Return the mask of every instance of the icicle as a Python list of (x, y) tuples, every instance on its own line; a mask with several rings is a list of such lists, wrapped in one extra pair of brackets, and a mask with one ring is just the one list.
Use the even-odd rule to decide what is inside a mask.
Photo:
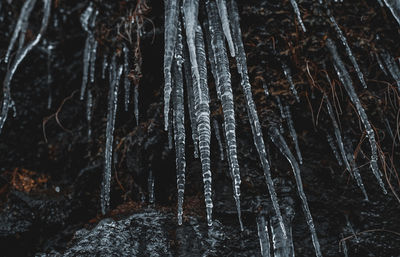
[[(171, 150), (173, 149), (173, 126), (168, 126), (168, 149)], [(171, 114), (169, 118), (170, 124), (173, 123), (173, 119)]]
[(118, 96), (119, 84), (120, 77), (123, 69), (121, 65), (117, 69), (116, 58), (115, 54), (112, 59), (110, 70), (110, 84), (108, 100), (107, 124), (106, 127), (106, 139), (105, 150), (104, 167), (103, 178), (101, 192), (101, 206), (102, 214), (105, 215), (109, 208), (110, 204), (110, 189), (111, 183), (112, 161), (113, 149), (114, 133), (115, 121), (117, 109)]
[(130, 90), (131, 84), (129, 78), (130, 69), (129, 68), (129, 50), (125, 43), (123, 47), (124, 61), (124, 81), (125, 97), (124, 101), (125, 105), (125, 111), (128, 111), (129, 107), (130, 97)]
[(284, 257), (289, 256), (288, 253), (288, 249), (286, 244), (286, 240), (283, 235), (281, 228), (280, 229), (279, 224), (272, 216), (270, 222), (273, 246), (274, 252), (274, 257)]
[(348, 257), (348, 249), (346, 244), (346, 240), (345, 242), (343, 234), (341, 234), (342, 240), (340, 242), (340, 246), (342, 247), (343, 253), (345, 257)]
[(86, 39), (83, 56), (83, 69), (81, 90), (80, 99), (83, 100), (88, 81), (89, 71), (90, 73), (90, 80), (94, 82), (95, 63), (97, 47), (97, 42), (95, 38), (94, 39), (94, 34), (93, 30), (95, 26), (96, 19), (98, 12), (93, 9), (92, 3), (91, 1), (89, 5), (86, 9), (81, 15), (80, 19), (82, 27), (88, 34)]
[[(326, 103), (329, 116), (330, 116), (333, 126), (335, 136), (337, 143), (339, 147), (339, 150), (341, 154), (341, 158), (344, 162), (346, 167), (349, 172), (352, 170), (348, 161), (346, 152), (344, 146), (342, 137), (339, 126), (336, 120), (332, 105), (331, 104), (328, 97), (324, 94), (324, 99)], [(328, 81), (329, 80), (330, 82), (330, 80), (327, 74)]]
[(52, 57), (52, 52), (55, 47), (51, 42), (48, 42), (47, 45), (46, 49), (47, 59), (47, 84), (49, 91), (47, 106), (48, 109), (50, 109), (52, 104), (52, 89), (51, 84), (53, 80), (52, 75), (51, 66), (53, 58)]
[(28, 20), (30, 16), (34, 6), (36, 2), (36, 0), (26, 0), (24, 4), (21, 9), (21, 13), (20, 14), (10, 42), (4, 59), (5, 63), (8, 63), (11, 53), (17, 40), (19, 35), (20, 35), (20, 43), (18, 51), (22, 47), (21, 42), (23, 45), (25, 37), (26, 29), (26, 28), (28, 24)]
[(337, 148), (333, 140), (332, 136), (328, 133), (327, 134), (327, 140), (331, 148), (333, 153), (334, 153), (335, 157), (338, 162), (339, 166), (342, 166), (343, 165), (342, 160), (340, 156)]
[(269, 91), (268, 86), (263, 79), (262, 84), (263, 88), (266, 96), (269, 96), (270, 95)]
[(292, 6), (299, 22), (303, 31), (306, 32), (306, 29), (302, 19), (300, 11), (297, 3), (296, 0), (290, 0)]
[(400, 93), (400, 70), (394, 59), (387, 51), (383, 51), (381, 54), (381, 56), (383, 59), (389, 72), (397, 84), (398, 90)]
[(294, 84), (292, 77), (290, 68), (283, 62), (282, 63), (282, 68), (287, 79), (289, 83), (290, 87), (291, 90), (296, 99), (297, 102), (300, 102), (299, 96)]
[(196, 118), (195, 107), (195, 100), (193, 90), (191, 71), (191, 67), (190, 63), (188, 50), (186, 44), (184, 44), (184, 60), (185, 58), (184, 67), (185, 79), (187, 91), (187, 99), (188, 105), (189, 115), (191, 126), (192, 138), (194, 146), (194, 157), (197, 158), (199, 157), (198, 150), (198, 135)]
[(12, 102), (10, 91), (10, 84), (13, 77), (18, 67), (23, 60), (30, 51), (38, 44), (47, 28), (48, 23), (50, 14), (51, 6), (51, 0), (43, 0), (43, 16), (40, 29), (38, 33), (35, 38), (31, 41), (24, 47), (21, 48), (17, 53), (10, 67), (7, 71), (3, 84), (3, 100), (1, 113), (0, 120), (0, 134), (8, 115), (8, 111), (10, 107), (10, 103)]
[(389, 75), (388, 74), (385, 67), (384, 66), (381, 60), (380, 59), (378, 54), (376, 53), (375, 52), (375, 56), (378, 64), (380, 68), (383, 72), (385, 75)]
[(256, 221), (257, 223), (258, 233), (260, 244), (261, 252), (261, 256), (264, 257), (270, 257), (270, 243), (267, 224), (263, 215), (259, 215), (261, 216), (258, 216)]
[(181, 225), (182, 223), (183, 207), (185, 184), (185, 171), (186, 167), (185, 152), (185, 124), (184, 119), (185, 115), (184, 110), (184, 102), (183, 79), (182, 65), (183, 61), (183, 47), (182, 40), (181, 27), (178, 22), (178, 37), (176, 41), (174, 60), (172, 66), (173, 78), (173, 119), (174, 135), (176, 158), (176, 169), (178, 197), (178, 224)]
[(281, 101), (279, 95), (276, 95), (275, 98), (277, 102), (278, 108), (279, 108), (282, 120), (285, 120), (286, 118), (285, 112)]
[(220, 21), (218, 15), (216, 3), (212, 1), (207, 1), (206, 3), (208, 19), (208, 33), (210, 33), (211, 45), (215, 59), (217, 80), (217, 89), (220, 93), (220, 100), (221, 100), (224, 117), (225, 136), (227, 141), (228, 158), (233, 180), (234, 195), (241, 229), (243, 230), (243, 224), (241, 219), (240, 200), (240, 184), (241, 182), (240, 173), (237, 155), (234, 106), (229, 67), (229, 62), (224, 43)]
[(284, 108), (285, 115), (289, 130), (290, 133), (294, 143), (297, 156), (298, 156), (299, 163), (302, 164), (303, 162), (301, 152), (300, 150), (296, 132), (294, 126), (290, 110), (290, 107), (287, 105), (285, 105)]
[(152, 204), (153, 204), (155, 200), (154, 193), (154, 178), (153, 173), (151, 168), (149, 169), (148, 180), (148, 185), (149, 199), (149, 203)]
[(383, 7), (384, 6), (382, 0), (377, 0), (380, 6)]
[(353, 145), (352, 147), (351, 141), (348, 140), (346, 144), (347, 151), (346, 160), (350, 165), (352, 169), (352, 174), (358, 186), (361, 190), (364, 196), (364, 198), (367, 202), (368, 200), (368, 196), (366, 190), (364, 186), (363, 181), (358, 169), (353, 153), (352, 155), (353, 149)]
[(172, 88), (171, 87), (172, 80), (171, 73), (171, 69), (173, 58), (175, 46), (177, 38), (177, 23), (179, 15), (178, 12), (178, 0), (164, 0), (165, 11), (164, 38), (165, 47), (164, 52), (164, 78), (165, 82), (164, 89), (164, 116), (165, 130), (167, 131), (169, 126), (168, 124), (169, 120), (170, 98)]
[(92, 116), (93, 98), (92, 93), (90, 89), (88, 90), (87, 91), (87, 96), (86, 109), (86, 113), (88, 125), (88, 139), (90, 139), (91, 135), (91, 120)]
[(377, 143), (375, 139), (375, 135), (371, 125), (369, 122), (368, 117), (354, 89), (350, 76), (347, 71), (344, 65), (337, 52), (336, 47), (333, 42), (329, 37), (326, 42), (327, 42), (327, 46), (330, 51), (335, 63), (334, 67), (335, 67), (338, 76), (345, 88), (352, 102), (355, 106), (362, 122), (366, 131), (370, 143), (371, 149), (371, 157), (370, 166), (382, 189), (385, 194), (387, 193), (383, 182), (381, 177), (382, 175), (379, 170), (377, 160), (378, 162)]
[(139, 86), (134, 86), (134, 113), (136, 121), (136, 124), (138, 127), (139, 123)]
[(223, 146), (221, 137), (219, 127), (218, 121), (215, 119), (213, 119), (213, 123), (214, 131), (219, 147), (220, 155), (220, 160), (224, 160), (224, 148)]
[(389, 133), (389, 134), (392, 139), (395, 145), (396, 143), (396, 139), (393, 132), (388, 119), (387, 118), (382, 115), (382, 117), (383, 117), (385, 118), (382, 118), (386, 128)]
[(208, 226), (212, 226), (212, 210), (213, 206), (212, 199), (212, 179), (210, 159), (210, 148), (211, 130), (210, 119), (209, 98), (209, 94), (207, 80), (207, 66), (203, 35), (200, 25), (196, 27), (195, 41), (196, 53), (200, 79), (200, 93), (195, 86), (193, 90), (195, 102), (196, 120), (197, 128), (199, 139), (199, 152), (202, 166), (202, 170), (204, 187), (204, 192)]
[(108, 60), (107, 60), (108, 58), (106, 54), (105, 53), (103, 57), (102, 68), (102, 79), (105, 79), (106, 77), (106, 71), (108, 67)]
[(350, 163), (352, 167), (353, 171), (353, 175), (356, 181), (358, 186), (361, 190), (363, 194), (366, 201), (369, 199), (365, 188), (363, 182), (362, 178), (360, 174), (354, 158), (354, 155), (350, 153), (347, 154), (347, 159)]
[(338, 25), (336, 21), (332, 15), (328, 12), (329, 17), (335, 30), (339, 36), (340, 40), (341, 40), (343, 45), (345, 46), (346, 52), (355, 69), (360, 81), (364, 88), (367, 88), (367, 85), (365, 81), (363, 73), (362, 73), (358, 64), (354, 56), (350, 47), (344, 34)]
[(91, 43), (90, 61), (90, 82), (93, 83), (94, 83), (95, 77), (95, 69), (96, 65), (97, 51), (98, 43), (93, 36), (91, 39), (92, 42)]
[(390, 10), (391, 11), (393, 16), (399, 24), (400, 26), (400, 4), (398, 0), (383, 0), (386, 5)]
[(217, 4), (218, 10), (222, 25), (222, 28), (226, 39), (228, 43), (229, 49), (232, 57), (235, 57), (235, 50), (231, 34), (229, 22), (228, 17), (228, 13), (226, 4), (226, 0), (216, 0)]
[(322, 256), (319, 243), (314, 224), (313, 219), (310, 212), (306, 196), (303, 189), (302, 179), (301, 178), (299, 165), (290, 150), (285, 140), (279, 131), (276, 125), (271, 125), (269, 129), (269, 133), (273, 142), (276, 146), (288, 160), (292, 167), (296, 182), (298, 192), (302, 202), (302, 206), (306, 219), (307, 224), (311, 233), (312, 240), (317, 257)]
[(87, 84), (88, 80), (89, 68), (90, 60), (91, 44), (91, 40), (90, 36), (86, 38), (86, 41), (83, 56), (83, 73), (82, 77), (81, 94), (80, 99), (83, 100)]
[[(270, 166), (267, 156), (261, 127), (252, 94), (247, 69), (246, 57), (242, 39), (239, 21), (239, 16), (237, 6), (235, 0), (230, 0), (229, 5), (229, 16), (232, 27), (233, 40), (235, 45), (237, 66), (239, 74), (241, 75), (241, 83), (244, 93), (246, 101), (246, 106), (248, 113), (250, 125), (252, 129), (253, 139), (256, 148), (259, 155), (260, 162), (261, 162), (266, 180), (267, 186), (274, 209), (279, 220), (284, 235), (286, 236), (286, 231), (280, 210), (276, 192), (274, 186), (271, 175)], [(228, 143), (227, 148), (232, 148)], [(221, 92), (222, 97), (225, 95)], [(214, 41), (212, 45), (216, 45)], [(228, 154), (228, 161), (230, 158)], [(220, 61), (215, 63), (221, 63)]]
[[(197, 60), (196, 48), (195, 41), (196, 30), (198, 21), (197, 22), (198, 12), (198, 0), (183, 0), (184, 25), (186, 33), (187, 46), (188, 46), (192, 75), (192, 83), (194, 90), (201, 91), (200, 86), (200, 79), (199, 68)], [(202, 95), (199, 95), (200, 104), (201, 103), (206, 100), (204, 98), (203, 100)]]

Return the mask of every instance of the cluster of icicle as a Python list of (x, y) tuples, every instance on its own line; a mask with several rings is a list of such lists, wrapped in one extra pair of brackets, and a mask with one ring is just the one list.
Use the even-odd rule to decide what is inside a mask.
[[(212, 227), (212, 180), (210, 166), (210, 141), (211, 133), (209, 99), (209, 88), (207, 82), (207, 59), (210, 64), (211, 72), (215, 80), (218, 99), (222, 105), (223, 117), (223, 136), (227, 145), (226, 158), (228, 162), (233, 185), (233, 195), (236, 202), (238, 216), (241, 229), (243, 229), (240, 206), (240, 172), (237, 154), (234, 103), (227, 49), (236, 60), (236, 65), (241, 78), (241, 84), (244, 95), (254, 142), (263, 170), (278, 226), (283, 238), (287, 238), (287, 230), (285, 226), (271, 174), (270, 165), (267, 155), (263, 134), (253, 98), (247, 70), (246, 57), (240, 27), (238, 10), (235, 0), (229, 0), (205, 1), (205, 9), (206, 17), (201, 24), (198, 18), (199, 0), (165, 0), (165, 14), (164, 93), (164, 108), (165, 130), (169, 131), (171, 145), (173, 133), (175, 143), (177, 175), (178, 203), (178, 223), (182, 224), (186, 164), (185, 151), (184, 101), (187, 99), (188, 108), (195, 150), (195, 157), (199, 156), (201, 161), (204, 187), (204, 191), (208, 225)], [(293, 170), (298, 190), (317, 256), (322, 256), (314, 225), (303, 188), (298, 161), (302, 162), (302, 158), (291, 118), (289, 107), (285, 106), (282, 110), (287, 118), (289, 128), (296, 146), (298, 160), (293, 155), (279, 129), (279, 124), (271, 124), (269, 131), (272, 141), (292, 165)], [(222, 149), (218, 123), (214, 120), (213, 125), (218, 143)], [(283, 64), (284, 73), (290, 78), (290, 70)], [(183, 97), (186, 90), (187, 98)], [(221, 149), (221, 159), (224, 153)]]

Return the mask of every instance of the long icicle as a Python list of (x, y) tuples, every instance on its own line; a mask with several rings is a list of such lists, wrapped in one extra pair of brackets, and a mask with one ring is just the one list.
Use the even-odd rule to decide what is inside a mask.
[(178, 224), (182, 225), (183, 208), (185, 184), (185, 172), (186, 168), (185, 147), (185, 141), (186, 137), (185, 132), (184, 117), (185, 119), (184, 108), (184, 102), (183, 79), (182, 65), (184, 61), (183, 56), (183, 44), (182, 31), (181, 26), (179, 21), (178, 24), (178, 36), (176, 42), (174, 58), (173, 65), (173, 77), (172, 75), (173, 83), (173, 114), (174, 136), (175, 147), (176, 157), (176, 173), (177, 179), (178, 201), (178, 211), (177, 215), (178, 219)]
[(170, 99), (172, 88), (172, 81), (171, 70), (173, 59), (175, 46), (177, 38), (177, 34), (178, 10), (178, 0), (164, 0), (165, 8), (164, 38), (165, 47), (164, 50), (164, 127), (165, 131), (167, 131), (169, 126), (169, 119)]
[(340, 80), (344, 86), (352, 102), (355, 106), (366, 131), (369, 141), (371, 149), (371, 156), (370, 167), (378, 182), (383, 190), (384, 194), (387, 194), (384, 184), (382, 180), (382, 175), (379, 170), (377, 161), (378, 161), (377, 143), (375, 139), (375, 135), (372, 127), (368, 119), (368, 117), (354, 89), (350, 76), (338, 54), (337, 49), (332, 40), (328, 37), (326, 44), (330, 52), (335, 63), (334, 67)]
[(235, 49), (231, 34), (229, 22), (228, 17), (228, 13), (226, 4), (226, 0), (216, 0), (217, 4), (218, 10), (222, 25), (222, 27), (226, 40), (227, 40), (229, 49), (232, 57), (235, 57)]
[(383, 0), (388, 8), (389, 8), (392, 13), (393, 16), (399, 24), (400, 26), (400, 3), (398, 1), (394, 0)]
[(118, 99), (119, 83), (121, 75), (123, 70), (123, 66), (117, 67), (116, 60), (116, 54), (112, 58), (109, 75), (110, 85), (108, 99), (107, 123), (106, 126), (106, 141), (105, 150), (103, 179), (102, 183), (101, 194), (101, 210), (103, 215), (105, 215), (109, 209), (110, 203), (111, 174), (112, 170), (112, 162), (113, 148), (114, 136), (115, 120), (116, 116)]
[(125, 43), (123, 46), (124, 65), (124, 86), (125, 94), (124, 101), (125, 111), (129, 111), (130, 96), (131, 82), (130, 84), (129, 75), (130, 71), (129, 64), (129, 49)]
[(300, 164), (303, 164), (302, 154), (301, 153), (299, 145), (298, 140), (297, 134), (295, 129), (294, 126), (290, 110), (290, 107), (287, 105), (284, 106), (285, 117), (288, 125), (289, 131), (293, 141), (298, 159)]
[(358, 64), (354, 56), (350, 47), (344, 34), (338, 25), (332, 14), (331, 14), (329, 10), (328, 11), (329, 18), (343, 45), (345, 46), (346, 52), (355, 69), (360, 81), (364, 88), (367, 88), (367, 85), (365, 81), (363, 73), (362, 73)]
[(242, 40), (242, 36), (240, 28), (238, 9), (235, 0), (230, 0), (229, 7), (230, 20), (233, 30), (232, 29), (236, 53), (237, 53), (236, 58), (238, 71), (241, 76), (241, 84), (246, 100), (246, 106), (252, 131), (254, 144), (255, 144), (264, 173), (266, 180), (267, 186), (273, 206), (281, 226), (281, 229), (286, 237), (286, 231), (280, 209), (270, 169), (270, 164), (268, 161), (262, 130), (259, 120), (252, 94), (247, 69), (247, 65), (244, 46)]
[(198, 150), (198, 135), (196, 118), (195, 109), (194, 96), (193, 89), (191, 72), (191, 68), (187, 46), (188, 45), (184, 44), (184, 59), (189, 61), (185, 61), (183, 67), (184, 65), (184, 74), (185, 82), (187, 90), (187, 98), (189, 115), (191, 126), (192, 138), (194, 146), (194, 158), (198, 158), (199, 155)]
[[(195, 44), (197, 53), (197, 59), (199, 67), (200, 83), (200, 92), (197, 91), (196, 87), (193, 88), (195, 101), (196, 122), (199, 139), (199, 150), (202, 167), (203, 180), (204, 186), (204, 192), (206, 209), (208, 226), (212, 226), (212, 210), (213, 206), (212, 197), (212, 179), (210, 159), (210, 151), (211, 129), (210, 120), (209, 97), (209, 93), (207, 81), (207, 66), (203, 35), (200, 25), (196, 29)], [(199, 100), (203, 98), (203, 101)]]
[(316, 255), (318, 257), (322, 256), (318, 239), (314, 224), (313, 219), (310, 212), (307, 200), (303, 187), (303, 185), (301, 177), (299, 164), (291, 152), (285, 140), (277, 128), (276, 124), (272, 124), (269, 129), (269, 132), (271, 139), (276, 146), (288, 160), (292, 167), (292, 168), (296, 182), (297, 188), (300, 198), (302, 202), (302, 206), (306, 219), (307, 224), (311, 233), (312, 240), (314, 247)]
[(208, 19), (208, 25), (207, 30), (210, 35), (212, 51), (215, 59), (216, 71), (217, 91), (219, 91), (224, 117), (225, 136), (227, 141), (228, 157), (230, 165), (230, 169), (232, 174), (234, 193), (240, 226), (242, 230), (244, 229), (241, 217), (240, 198), (240, 186), (241, 182), (239, 166), (237, 155), (236, 134), (233, 94), (231, 86), (231, 77), (229, 69), (229, 63), (227, 54), (223, 39), (221, 22), (218, 16), (217, 7), (215, 1), (207, 1), (206, 4)]
[(306, 32), (306, 29), (302, 19), (300, 11), (297, 3), (296, 0), (290, 0), (292, 6), (299, 22), (303, 31)]
[[(196, 46), (195, 43), (196, 29), (198, 22), (198, 8), (199, 4), (198, 0), (183, 0), (184, 25), (186, 34), (186, 39), (189, 52), (190, 61), (192, 74), (192, 82), (193, 88), (199, 92), (201, 91), (200, 86), (200, 79), (199, 68), (197, 60)], [(201, 104), (204, 100), (200, 94), (199, 98)]]
[(11, 81), (17, 69), (20, 64), (31, 50), (38, 44), (41, 39), (47, 28), (48, 23), (50, 15), (51, 5), (51, 0), (43, 0), (43, 16), (40, 29), (38, 33), (35, 38), (24, 47), (19, 50), (16, 55), (5, 76), (3, 83), (3, 100), (1, 113), (0, 120), (0, 134), (7, 118), (9, 109), (12, 105), (12, 100), (10, 91), (10, 87)]

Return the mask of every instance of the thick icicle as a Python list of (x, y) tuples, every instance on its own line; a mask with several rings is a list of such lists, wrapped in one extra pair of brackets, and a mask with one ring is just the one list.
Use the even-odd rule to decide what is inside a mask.
[(226, 4), (226, 0), (217, 0), (217, 5), (220, 18), (221, 19), (222, 27), (225, 37), (228, 43), (229, 49), (232, 57), (235, 57), (235, 49), (231, 34), (229, 22), (228, 17), (228, 13)]
[(364, 88), (367, 88), (367, 85), (365, 81), (363, 73), (362, 73), (358, 64), (354, 56), (350, 47), (344, 34), (338, 25), (336, 21), (329, 11), (328, 10), (329, 18), (330, 20), (342, 43), (345, 46), (346, 52), (355, 69), (360, 81)]
[(397, 64), (394, 59), (387, 51), (383, 51), (381, 54), (381, 55), (388, 70), (391, 75), (396, 82), (397, 84), (398, 90), (400, 93), (400, 70)]
[(209, 98), (209, 94), (207, 80), (207, 66), (203, 35), (200, 25), (196, 27), (195, 41), (196, 53), (200, 79), (200, 91), (197, 91), (197, 87), (193, 87), (193, 90), (195, 102), (196, 122), (197, 126), (199, 147), (199, 153), (201, 161), (204, 187), (204, 192), (208, 226), (212, 226), (212, 210), (213, 206), (212, 199), (212, 178), (210, 160), (210, 148), (211, 130), (210, 119)]
[(389, 8), (392, 13), (392, 14), (396, 20), (399, 24), (400, 26), (400, 2), (397, 0), (383, 0), (388, 8)]
[(338, 54), (337, 49), (332, 40), (328, 37), (326, 44), (333, 58), (335, 64), (334, 67), (340, 80), (344, 86), (352, 102), (355, 106), (366, 131), (370, 144), (371, 150), (371, 154), (370, 167), (379, 183), (385, 195), (387, 192), (381, 177), (382, 175), (379, 170), (377, 161), (378, 161), (377, 143), (375, 139), (375, 135), (372, 127), (368, 119), (368, 117), (355, 91), (349, 74)]
[(298, 156), (299, 163), (301, 164), (303, 163), (302, 156), (299, 146), (297, 135), (296, 131), (295, 130), (289, 106), (287, 105), (284, 106), (285, 117), (288, 125), (289, 131), (294, 143), (297, 156)]
[(299, 22), (303, 31), (306, 32), (306, 29), (302, 19), (300, 11), (297, 3), (296, 0), (290, 0), (292, 6)]
[(339, 166), (342, 166), (343, 165), (341, 157), (332, 137), (329, 133), (326, 134), (328, 143), (331, 148), (333, 153), (334, 153), (335, 157), (338, 162)]
[[(254, 144), (255, 144), (264, 173), (266, 180), (267, 186), (273, 206), (284, 234), (286, 237), (286, 231), (280, 210), (276, 192), (275, 190), (273, 181), (271, 176), (270, 165), (268, 160), (261, 126), (259, 120), (252, 94), (247, 69), (246, 57), (240, 27), (238, 9), (235, 0), (230, 0), (228, 7), (230, 17), (230, 21), (232, 25), (232, 31), (236, 52), (236, 58), (238, 71), (241, 76), (241, 83), (244, 93), (246, 101), (246, 106), (252, 131)], [(229, 149), (230, 145), (226, 145)], [(217, 63), (222, 63), (218, 61)]]
[[(198, 0), (183, 0), (184, 25), (186, 33), (186, 37), (189, 54), (191, 66), (192, 77), (192, 81), (193, 89), (199, 92), (201, 91), (200, 86), (200, 82), (199, 65), (198, 67), (196, 48), (195, 42), (196, 30), (198, 22)], [(200, 94), (199, 98), (201, 104), (204, 100)]]
[(165, 129), (167, 132), (169, 125), (169, 120), (170, 98), (172, 87), (171, 88), (172, 82), (171, 69), (172, 65), (175, 46), (177, 38), (177, 24), (179, 15), (178, 10), (178, 0), (164, 0), (165, 12), (164, 35), (164, 41), (165, 45), (164, 52), (164, 105), (164, 117)]
[(28, 20), (30, 16), (34, 6), (36, 2), (36, 0), (27, 0), (22, 7), (21, 10), (18, 20), (13, 33), (6, 53), (4, 60), (7, 64), (8, 63), (11, 53), (17, 40), (19, 35), (20, 35), (20, 43), (19, 47), (21, 48), (25, 38), (26, 29), (28, 25)]
[(129, 50), (125, 43), (123, 47), (124, 61), (124, 84), (125, 96), (124, 101), (125, 107), (125, 111), (128, 111), (129, 107), (130, 97), (130, 90), (131, 84), (129, 78), (130, 69), (129, 68)]
[(261, 256), (264, 257), (270, 257), (270, 241), (268, 232), (268, 228), (267, 223), (263, 215), (259, 215), (261, 216), (258, 216), (256, 221), (257, 221), (258, 234), (260, 243), (261, 252)]
[(186, 139), (184, 120), (185, 117), (184, 108), (183, 74), (182, 70), (183, 58), (183, 45), (182, 40), (181, 27), (178, 22), (178, 37), (176, 41), (175, 51), (173, 64), (172, 68), (173, 76), (172, 75), (173, 83), (173, 117), (174, 137), (176, 157), (176, 173), (177, 179), (178, 201), (178, 212), (177, 210), (178, 224), (182, 225), (183, 205), (184, 200), (185, 180), (186, 161), (185, 156), (185, 137)]
[(12, 102), (10, 90), (10, 84), (13, 77), (17, 69), (20, 64), (31, 50), (38, 44), (46, 30), (48, 23), (50, 15), (51, 5), (51, 0), (43, 0), (43, 16), (40, 29), (38, 33), (35, 38), (26, 45), (26, 46), (19, 49), (5, 76), (3, 84), (3, 100), (1, 113), (0, 120), (0, 134), (8, 115), (8, 112)]
[(216, 3), (212, 1), (207, 1), (206, 3), (208, 19), (208, 26), (207, 30), (210, 35), (212, 51), (215, 59), (217, 79), (215, 79), (217, 83), (217, 91), (219, 91), (224, 117), (224, 126), (227, 145), (228, 158), (233, 181), (234, 195), (241, 229), (243, 230), (243, 224), (241, 219), (240, 198), (240, 186), (241, 182), (239, 166), (237, 156), (236, 133), (234, 106), (233, 95), (231, 85), (231, 77), (229, 69), (229, 62), (224, 43), (221, 24), (218, 15)]
[(314, 224), (313, 219), (310, 212), (306, 196), (304, 192), (300, 171), (299, 165), (297, 161), (290, 150), (285, 140), (279, 131), (276, 125), (272, 124), (269, 129), (269, 133), (273, 142), (276, 146), (288, 160), (292, 167), (294, 175), (296, 182), (298, 192), (302, 202), (302, 206), (306, 219), (307, 224), (311, 233), (312, 240), (314, 247), (316, 255), (318, 257), (322, 256), (319, 243)]
[(213, 123), (214, 131), (219, 147), (220, 155), (220, 160), (224, 160), (224, 148), (223, 146), (221, 137), (220, 132), (218, 121), (215, 119), (213, 119)]
[(187, 98), (189, 115), (191, 126), (192, 138), (194, 146), (194, 158), (198, 158), (199, 154), (198, 153), (198, 135), (196, 118), (195, 107), (195, 100), (193, 90), (191, 71), (191, 67), (189, 57), (188, 50), (186, 44), (184, 44), (184, 60), (185, 58), (184, 67), (185, 79), (187, 91)]
[(116, 116), (118, 99), (119, 83), (123, 69), (122, 65), (117, 68), (116, 59), (116, 55), (113, 55), (111, 65), (109, 70), (110, 72), (109, 76), (110, 84), (108, 99), (107, 123), (106, 126), (106, 141), (104, 155), (105, 153), (104, 164), (104, 168), (102, 185), (101, 192), (101, 209), (103, 216), (108, 211), (110, 204), (110, 189), (111, 183), (112, 161), (113, 150), (114, 134), (115, 120)]
[(285, 64), (287, 63), (282, 62), (282, 68), (287, 79), (289, 83), (290, 87), (291, 90), (296, 99), (297, 102), (300, 102), (300, 99), (297, 91), (294, 84), (292, 77), (290, 68)]

